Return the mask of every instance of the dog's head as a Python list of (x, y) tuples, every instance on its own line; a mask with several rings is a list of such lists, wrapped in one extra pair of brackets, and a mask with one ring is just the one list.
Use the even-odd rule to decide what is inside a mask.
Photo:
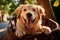
[(43, 7), (41, 6), (30, 4), (26, 4), (24, 5), (20, 5), (15, 11), (15, 12), (17, 15), (18, 19), (22, 18), (24, 22), (25, 23), (27, 28), (32, 28), (32, 26), (36, 24), (40, 19), (41, 21), (41, 15), (45, 15), (45, 11)]

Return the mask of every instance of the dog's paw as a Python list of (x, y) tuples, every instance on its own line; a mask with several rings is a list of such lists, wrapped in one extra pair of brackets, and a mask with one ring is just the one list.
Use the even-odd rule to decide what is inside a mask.
[(43, 33), (47, 34), (47, 35), (51, 33), (52, 30), (48, 27), (44, 26), (43, 26), (41, 30)]
[(18, 30), (15, 32), (16, 36), (20, 37), (25, 35), (26, 33), (24, 31)]

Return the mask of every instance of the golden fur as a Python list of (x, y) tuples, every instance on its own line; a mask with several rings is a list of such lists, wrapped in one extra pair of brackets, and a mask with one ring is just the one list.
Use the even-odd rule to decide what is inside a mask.
[[(46, 33), (44, 34), (48, 34), (52, 31), (51, 30), (50, 28), (46, 26), (42, 26), (41, 23), (42, 25), (42, 16), (45, 16), (45, 11), (43, 7), (41, 6), (30, 4), (26, 4), (24, 5), (20, 5), (15, 11), (15, 12), (17, 15), (17, 22), (16, 27), (17, 25), (16, 29), (16, 33), (15, 31), (16, 36), (20, 37), (21, 36), (22, 36), (26, 34), (33, 34), (37, 32), (38, 31)], [(28, 21), (26, 14), (30, 12), (32, 15), (31, 21), (32, 20), (34, 20), (34, 22), (29, 24), (29, 27), (28, 24), (29, 19)], [(25, 21), (26, 21), (26, 22), (25, 23)], [(30, 26), (30, 24), (31, 24), (31, 25)]]

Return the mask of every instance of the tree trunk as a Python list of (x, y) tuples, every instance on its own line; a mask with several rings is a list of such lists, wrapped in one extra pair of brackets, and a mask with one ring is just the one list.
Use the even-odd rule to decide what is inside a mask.
[(5, 21), (3, 19), (4, 15), (3, 13), (2, 17), (2, 21)]
[(24, 4), (24, 0), (20, 0), (20, 3), (23, 4)]
[(56, 21), (55, 15), (54, 14), (52, 10), (51, 4), (50, 4), (49, 0), (37, 0), (38, 5), (40, 5), (44, 7), (47, 19), (48, 18), (50, 18)]
[(2, 15), (2, 23), (4, 21), (3, 17), (4, 19), (4, 12), (0, 12), (2, 13), (1, 17)]

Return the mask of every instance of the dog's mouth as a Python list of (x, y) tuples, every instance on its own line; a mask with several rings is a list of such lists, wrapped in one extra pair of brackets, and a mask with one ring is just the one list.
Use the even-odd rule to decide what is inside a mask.
[(27, 18), (27, 20), (23, 18), (26, 24), (25, 28), (29, 29), (33, 27), (33, 24), (36, 18), (35, 19)]
[(31, 21), (33, 24), (36, 18), (34, 19), (28, 18), (28, 20), (26, 20), (23, 16), (23, 18), (26, 24), (27, 23)]

